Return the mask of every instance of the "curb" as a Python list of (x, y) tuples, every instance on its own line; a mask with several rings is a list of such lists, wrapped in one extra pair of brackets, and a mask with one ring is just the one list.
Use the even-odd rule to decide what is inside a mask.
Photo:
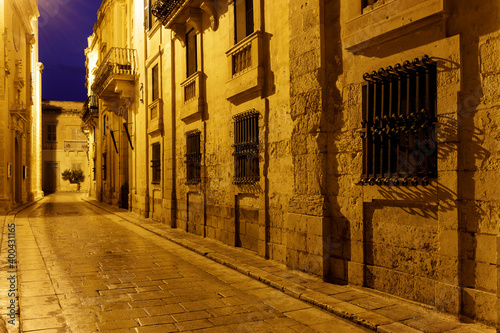
[[(8, 265), (7, 254), (8, 253), (7, 248), (8, 246), (6, 242), (7, 228), (7, 224), (9, 217), (15, 222), (15, 217), (22, 211), (34, 205), (38, 202), (44, 198), (42, 197), (22, 205), (2, 214), (0, 217), (0, 261), (2, 268), (4, 264)], [(16, 278), (15, 283), (16, 297), (15, 295), (16, 303), (16, 318), (17, 324), (14, 326), (6, 324), (9, 319), (6, 314), (2, 312), (0, 316), (0, 333), (7, 332), (11, 333), (15, 333), (20, 332), (20, 320), (19, 297), (19, 278), (17, 270), (18, 265), (17, 258), (17, 245), (16, 248)]]

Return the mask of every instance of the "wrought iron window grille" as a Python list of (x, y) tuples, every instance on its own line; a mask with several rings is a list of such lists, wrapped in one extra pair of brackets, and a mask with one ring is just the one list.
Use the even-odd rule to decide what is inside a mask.
[(201, 149), (200, 145), (201, 133), (199, 130), (194, 130), (186, 133), (186, 143), (187, 153), (185, 154), (186, 172), (187, 173), (186, 180), (186, 184), (190, 185), (197, 184), (201, 182)]
[(437, 177), (436, 113), (437, 77), (436, 63), (426, 55), (421, 59), (416, 59), (368, 73), (363, 74), (363, 78), (368, 83), (363, 86), (363, 116), (361, 134), (363, 141), (363, 174), (360, 181), (361, 185), (428, 185), (429, 179)]
[(161, 180), (161, 148), (160, 143), (155, 143), (151, 145), (152, 149), (152, 157), (151, 161), (152, 175), (152, 183), (155, 184), (159, 184)]
[(233, 154), (235, 161), (234, 179), (232, 184), (242, 185), (253, 184), (260, 180), (259, 159), (259, 132), (258, 121), (260, 114), (257, 110), (252, 109), (234, 116), (234, 133), (235, 143), (233, 146), (234, 150)]

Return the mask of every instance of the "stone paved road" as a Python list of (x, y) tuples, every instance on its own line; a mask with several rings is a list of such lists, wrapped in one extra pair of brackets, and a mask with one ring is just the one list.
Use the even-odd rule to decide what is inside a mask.
[(212, 261), (117, 217), (81, 201), (76, 193), (62, 193), (49, 196), (37, 204), (19, 214), (16, 219), (17, 227), (21, 329), (25, 332), (175, 332), (179, 331), (214, 332), (367, 332), (367, 330), (286, 295), (247, 276)]

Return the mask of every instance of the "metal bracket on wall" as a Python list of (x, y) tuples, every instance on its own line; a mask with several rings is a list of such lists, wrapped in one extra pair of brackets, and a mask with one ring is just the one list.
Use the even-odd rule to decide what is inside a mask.
[(132, 144), (131, 137), (129, 133), (127, 125), (131, 124), (133, 123), (129, 123), (125, 122), (123, 124), (129, 143), (132, 150), (134, 149), (134, 148)]
[(110, 132), (114, 146), (116, 153), (119, 154), (117, 147), (116, 141), (114, 136), (114, 132), (115, 132), (117, 131), (110, 130)]

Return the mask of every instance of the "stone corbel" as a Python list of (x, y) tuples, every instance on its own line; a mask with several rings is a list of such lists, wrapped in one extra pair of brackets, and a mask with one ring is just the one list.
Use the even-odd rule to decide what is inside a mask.
[(31, 34), (27, 33), (26, 36), (26, 41), (27, 45), (34, 45), (36, 43), (36, 39), (34, 34)]
[(202, 29), (201, 19), (201, 15), (202, 11), (201, 10), (197, 8), (189, 7), (186, 12), (188, 17), (186, 20), (186, 24), (194, 29), (196, 33), (201, 33)]
[(218, 23), (218, 18), (215, 7), (212, 1), (213, 0), (209, 0), (201, 3), (200, 8), (209, 15), (210, 20), (211, 24), (211, 28), (215, 31), (218, 29), (219, 21)]
[(185, 24), (176, 23), (171, 26), (171, 29), (173, 33), (173, 38), (179, 40), (183, 48), (184, 46), (185, 48), (185, 42), (186, 28)]

